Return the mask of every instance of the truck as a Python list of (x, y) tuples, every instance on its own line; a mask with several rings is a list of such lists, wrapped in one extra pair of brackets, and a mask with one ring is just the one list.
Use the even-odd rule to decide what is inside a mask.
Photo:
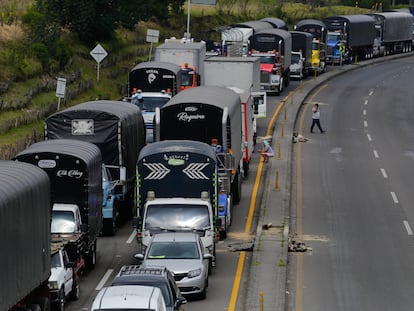
[(205, 86), (189, 89), (176, 95), (164, 106), (156, 110), (155, 123), (156, 141), (173, 140), (192, 140), (202, 142), (211, 145), (213, 141), (220, 146), (220, 162), (230, 184), (230, 189), (226, 189), (231, 193), (232, 201), (237, 204), (241, 198), (241, 180), (242, 182), (241, 170), (243, 163), (242, 120), (240, 108), (241, 104), (240, 96), (233, 91), (225, 87), (213, 86)]
[[(242, 175), (247, 177), (249, 173), (249, 166), (256, 141), (257, 136), (256, 127), (257, 118), (262, 118), (266, 117), (266, 92), (260, 92), (260, 59), (256, 57), (227, 57), (213, 56), (205, 60), (205, 85), (227, 87), (231, 89), (239, 95), (241, 100), (242, 126), (243, 158)], [(233, 79), (236, 75), (239, 79)]]
[(50, 180), (51, 208), (49, 221), (51, 241), (66, 243), (73, 249), (69, 253), (69, 260), (74, 263), (78, 270), (85, 268), (92, 269), (96, 266), (97, 241), (102, 229), (102, 202), (103, 198), (102, 189), (102, 162), (101, 153), (98, 147), (91, 143), (72, 139), (57, 139), (41, 141), (33, 144), (17, 154), (14, 160), (29, 163), (38, 167), (46, 172)]
[(292, 38), (292, 56), (290, 68), (290, 77), (301, 79), (307, 76), (311, 70), (312, 66), (312, 56), (313, 40), (313, 36), (307, 32), (297, 31), (290, 31)]
[(374, 51), (374, 56), (378, 56), (409, 52), (412, 50), (413, 30), (413, 15), (407, 12), (379, 12), (367, 14), (373, 17), (375, 21), (376, 39), (380, 42)]
[(253, 20), (255, 21), (250, 21), (233, 24), (226, 27), (222, 29), (221, 36), (221, 41), (224, 46), (223, 50), (225, 51), (225, 56), (247, 56), (249, 51), (249, 38), (256, 33), (260, 31), (265, 29), (274, 28), (273, 24), (266, 21), (260, 20)]
[(199, 86), (204, 84), (203, 78), (204, 74), (204, 61), (206, 57), (206, 42), (197, 42), (185, 40), (176, 40), (166, 39), (166, 42), (160, 45), (155, 48), (154, 60), (156, 61), (174, 63), (181, 67), (181, 79), (180, 90), (184, 90), (188, 88)]
[(51, 273), (48, 282), (51, 293), (51, 300), (52, 308), (57, 311), (63, 311), (66, 300), (78, 300), (80, 292), (79, 283), (79, 278), (82, 273), (83, 263), (82, 261), (76, 261), (74, 262), (69, 259), (68, 251), (74, 248), (67, 242), (60, 242), (56, 241), (51, 243)]
[(372, 58), (374, 54), (375, 24), (375, 19), (371, 16), (364, 14), (357, 14), (353, 15), (349, 15), (329, 16), (324, 18), (323, 21), (328, 30), (327, 39), (327, 53), (326, 57), (327, 61), (334, 64), (351, 63), (358, 60), (363, 60)]
[(327, 35), (328, 31), (326, 25), (322, 21), (314, 19), (305, 19), (299, 21), (294, 27), (295, 30), (309, 33), (313, 36), (312, 47), (311, 65), (310, 70), (314, 73), (322, 73), (326, 71), (326, 51)]
[[(150, 61), (140, 63), (133, 67), (129, 73), (128, 90), (128, 96), (124, 98), (124, 101), (130, 102), (141, 109), (145, 123), (146, 131), (146, 143), (150, 143), (154, 141), (153, 136), (153, 126), (154, 112), (156, 107), (161, 107), (180, 91), (181, 81), (183, 75), (183, 71), (180, 66), (174, 63), (161, 61)], [(137, 93), (136, 97), (133, 93)]]
[(256, 33), (250, 37), (250, 56), (260, 57), (261, 61), (260, 76), (260, 80), (261, 90), (268, 92), (272, 92), (278, 95), (283, 92), (284, 88), (288, 86), (290, 82), (290, 72), (292, 43), (292, 37), (289, 31), (281, 29), (266, 29)]
[[(100, 150), (105, 171), (102, 176), (106, 179), (110, 188), (105, 195), (102, 207), (103, 221), (103, 234), (113, 234), (118, 224), (133, 217), (135, 212), (136, 198), (135, 188), (136, 182), (136, 173), (135, 168), (139, 152), (146, 143), (146, 131), (141, 110), (137, 107), (126, 102), (109, 100), (98, 100), (81, 103), (57, 112), (48, 117), (45, 121), (45, 140), (64, 139), (75, 139), (95, 144)], [(107, 180), (107, 176), (111, 178)]]
[(50, 311), (50, 291), (48, 283), (51, 272), (51, 259), (50, 244), (51, 238), (50, 217), (51, 213), (50, 182), (47, 174), (42, 170), (34, 165), (8, 160), (0, 160), (0, 167), (0, 223), (0, 240), (3, 251), (0, 260), (3, 269), (0, 279), (0, 310), (31, 310)]
[(143, 148), (137, 163), (138, 180), (137, 187), (138, 207), (137, 240), (141, 246), (141, 252), (144, 253), (152, 235), (161, 232), (170, 230), (175, 231), (192, 231), (199, 233), (204, 245), (213, 256), (213, 263), (215, 259), (215, 245), (217, 238), (216, 221), (220, 218), (218, 207), (219, 183), (219, 171), (216, 153), (211, 146), (203, 142), (186, 140), (167, 140), (152, 143)]

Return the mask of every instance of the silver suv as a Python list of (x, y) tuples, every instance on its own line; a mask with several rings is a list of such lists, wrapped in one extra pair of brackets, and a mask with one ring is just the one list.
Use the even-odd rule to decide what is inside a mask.
[(165, 302), (168, 311), (183, 311), (184, 309), (183, 305), (187, 303), (187, 300), (182, 296), (180, 291), (176, 284), (173, 274), (165, 267), (161, 266), (147, 266), (130, 265), (126, 266), (123, 266), (113, 280), (111, 286), (128, 285), (144, 285), (157, 287), (161, 289)]

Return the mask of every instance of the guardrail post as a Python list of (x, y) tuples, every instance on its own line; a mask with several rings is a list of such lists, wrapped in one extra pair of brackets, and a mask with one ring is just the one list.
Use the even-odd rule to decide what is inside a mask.
[(260, 298), (259, 297), (260, 305), (260, 311), (263, 311), (264, 309), (264, 294), (261, 290), (261, 292), (259, 292), (259, 296)]

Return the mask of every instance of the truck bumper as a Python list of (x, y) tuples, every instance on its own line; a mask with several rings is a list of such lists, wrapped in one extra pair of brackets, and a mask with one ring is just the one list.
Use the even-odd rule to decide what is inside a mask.
[(260, 84), (260, 90), (265, 91), (270, 91), (274, 92), (279, 90), (279, 83), (275, 84)]

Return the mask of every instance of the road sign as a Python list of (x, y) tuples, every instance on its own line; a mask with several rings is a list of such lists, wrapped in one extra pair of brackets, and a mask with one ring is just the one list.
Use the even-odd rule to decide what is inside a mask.
[(159, 30), (148, 29), (147, 31), (146, 42), (157, 43), (159, 40)]
[(90, 52), (90, 54), (96, 61), (99, 64), (108, 54), (103, 47), (99, 44)]
[(66, 79), (64, 78), (58, 78), (57, 80), (56, 97), (63, 98), (65, 97)]

